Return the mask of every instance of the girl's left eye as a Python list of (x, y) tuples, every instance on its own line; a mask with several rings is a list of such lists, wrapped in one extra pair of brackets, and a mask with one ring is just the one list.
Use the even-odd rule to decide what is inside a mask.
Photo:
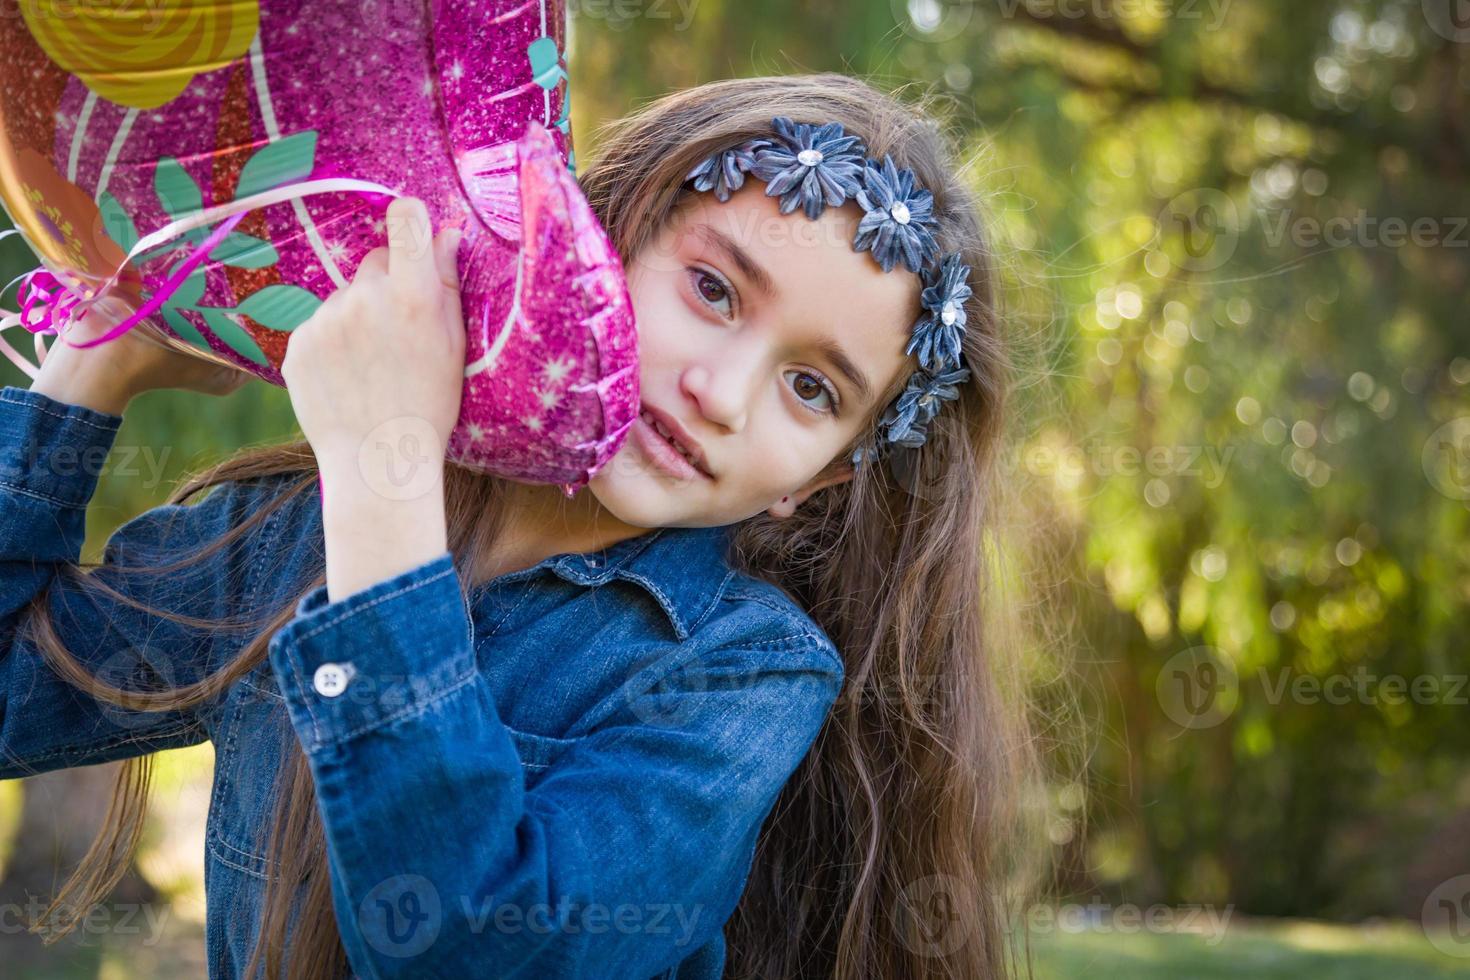
[[(696, 296), (723, 317), (729, 319), (733, 314), (733, 291), (729, 284), (720, 277), (704, 269), (692, 268), (688, 270)], [(719, 304), (724, 304), (723, 309)]]
[(808, 382), (799, 381), (793, 388), (804, 405), (811, 405), (807, 400), (807, 395), (826, 395), (830, 406), (826, 409), (811, 409), (819, 414), (837, 416), (839, 400), (836, 391), (828, 381), (820, 375), (806, 371), (791, 370), (785, 373), (789, 375), (795, 375), (802, 379), (812, 379)]

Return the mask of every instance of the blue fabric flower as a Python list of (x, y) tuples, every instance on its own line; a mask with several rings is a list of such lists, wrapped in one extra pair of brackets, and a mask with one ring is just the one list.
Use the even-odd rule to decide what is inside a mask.
[(959, 252), (947, 254), (939, 266), (926, 271), (921, 303), (925, 311), (916, 323), (905, 354), (917, 352), (920, 364), (927, 371), (937, 371), (940, 365), (951, 365), (959, 362), (961, 337), (966, 327), (967, 317), (964, 304), (973, 294), (968, 282), (971, 270), (962, 260)]
[(959, 395), (957, 386), (970, 377), (968, 368), (958, 367), (938, 374), (921, 371), (915, 372), (904, 391), (892, 406), (885, 410), (880, 424), (887, 428), (887, 440), (900, 446), (915, 448), (925, 443), (924, 427), (939, 411), (942, 401), (956, 400)]
[(713, 190), (717, 199), (722, 203), (728, 201), (732, 192), (742, 187), (745, 173), (753, 170), (756, 151), (771, 145), (768, 139), (754, 139), (734, 148), (716, 152), (707, 157), (687, 174), (686, 181), (693, 181), (695, 189), (702, 192)]
[(850, 463), (855, 467), (862, 465), (865, 460), (873, 460), (877, 459), (879, 455), (879, 448), (866, 443), (856, 448), (850, 457)]
[(870, 249), (886, 273), (891, 271), (900, 256), (911, 272), (919, 273), (927, 263), (937, 255), (939, 246), (932, 230), (938, 225), (933, 213), (933, 195), (927, 190), (916, 189), (916, 177), (910, 169), (899, 170), (886, 153), (881, 167), (871, 160), (866, 161), (862, 188), (856, 193), (856, 199), (866, 212), (859, 225), (853, 244), (856, 250)]
[(787, 117), (776, 117), (771, 122), (778, 136), (770, 145), (757, 151), (752, 172), (766, 184), (766, 195), (780, 197), (780, 212), (788, 215), (800, 205), (809, 219), (819, 218), (825, 205), (839, 206), (858, 193), (865, 163), (865, 151), (858, 137), (845, 135), (841, 124), (831, 123), (818, 127), (807, 124), (797, 124)]

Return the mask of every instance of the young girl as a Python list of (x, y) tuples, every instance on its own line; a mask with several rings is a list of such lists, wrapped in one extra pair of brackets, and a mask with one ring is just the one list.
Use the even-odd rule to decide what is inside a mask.
[(31, 390), (0, 390), (0, 778), (125, 758), (105, 831), (37, 928), (63, 933), (124, 874), (145, 814), (149, 752), (212, 740), (217, 756), (207, 832), (207, 943), (211, 977), (632, 977), (993, 977), (1009, 973), (1011, 837), (1031, 744), (990, 619), (993, 483), (1007, 372), (986, 238), (933, 122), (858, 80), (825, 75), (721, 81), (665, 98), (610, 126), (581, 184), (624, 259), (640, 331), (642, 415), (616, 457), (572, 500), (555, 487), (502, 482), (443, 461), (441, 449), (457, 417), (464, 353), (451, 231), (430, 240), (421, 202), (394, 201), (388, 242), (292, 338), (283, 370), (305, 441), (238, 453), (113, 533), (100, 566), (78, 567), (86, 507), (129, 398), (163, 384), (218, 393), (239, 383), (219, 369), (129, 337), (85, 351), (55, 344)]

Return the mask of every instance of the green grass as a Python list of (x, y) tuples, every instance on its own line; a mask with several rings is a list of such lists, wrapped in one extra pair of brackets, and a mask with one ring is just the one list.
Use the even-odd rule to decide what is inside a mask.
[(1223, 935), (1172, 933), (1055, 932), (1033, 936), (1037, 980), (1218, 980), (1241, 978), (1260, 980), (1412, 980), (1419, 978), (1470, 977), (1470, 944), (1462, 944), (1463, 958), (1438, 951), (1414, 924), (1397, 922), (1354, 927), (1303, 920), (1241, 920), (1234, 917)]

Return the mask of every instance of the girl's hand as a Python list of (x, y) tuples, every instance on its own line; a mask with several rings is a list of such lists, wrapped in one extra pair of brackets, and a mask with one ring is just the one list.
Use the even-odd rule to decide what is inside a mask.
[[(327, 485), (336, 472), (365, 479), (386, 496), (405, 496), (394, 490), (393, 463), (407, 462), (442, 469), (448, 437), (458, 417), (463, 382), (465, 338), (455, 260), (460, 232), (451, 228), (432, 240), (428, 211), (417, 198), (399, 198), (390, 203), (387, 214), (389, 244), (365, 255), (351, 283), (328, 297), (321, 307), (292, 333), (281, 368), (299, 425), (313, 448)], [(388, 481), (386, 486), (375, 485), (380, 476)], [(404, 459), (384, 459), (402, 452)]]
[(389, 247), (375, 249), (364, 258), (350, 284), (331, 295), (290, 337), (281, 369), (301, 429), (314, 450), (321, 478), (329, 599), (334, 601), (429, 560), (446, 550), (446, 535), (442, 481), (448, 437), (458, 419), (463, 384), (466, 334), (461, 312), (456, 261), (460, 232), (452, 228), (432, 239), (428, 211), (418, 198), (399, 198), (390, 203), (387, 214)]
[[(52, 338), (31, 389), (60, 401), (120, 416), (134, 395), (157, 388), (180, 388), (217, 396), (234, 392), (252, 377), (248, 372), (169, 347), (165, 341), (149, 334), (147, 325), (140, 324), (109, 341), (89, 348), (79, 348), (60, 338)], [(104, 299), (68, 328), (65, 336), (75, 343), (99, 338), (129, 314), (129, 308), (114, 299)]]

